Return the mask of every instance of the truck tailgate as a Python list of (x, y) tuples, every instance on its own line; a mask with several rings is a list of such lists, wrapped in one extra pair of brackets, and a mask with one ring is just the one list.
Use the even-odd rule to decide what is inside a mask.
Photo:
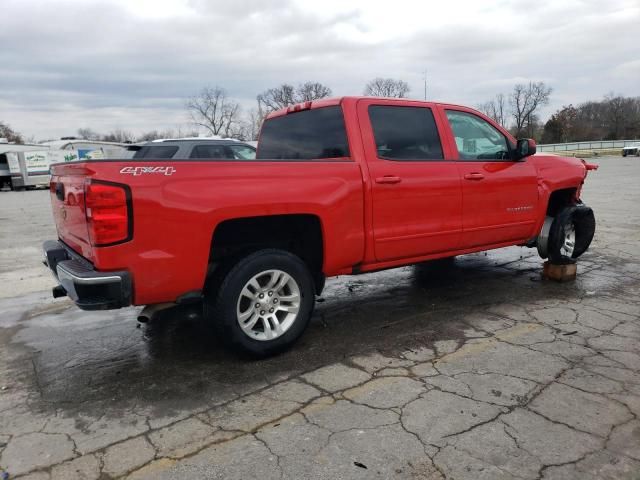
[(85, 198), (85, 181), (92, 172), (82, 164), (56, 165), (52, 170), (50, 185), (50, 193), (54, 219), (59, 239), (88, 260), (93, 261), (93, 249), (91, 245), (87, 224)]

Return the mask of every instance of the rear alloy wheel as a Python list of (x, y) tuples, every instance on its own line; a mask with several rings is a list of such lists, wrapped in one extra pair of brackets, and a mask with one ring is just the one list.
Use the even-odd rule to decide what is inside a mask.
[(275, 269), (261, 272), (252, 277), (245, 285), (240, 294), (237, 304), (236, 315), (238, 323), (245, 334), (250, 338), (263, 341), (273, 340), (284, 334), (293, 325), (300, 311), (301, 299), (300, 288), (294, 278), (284, 271)]
[(595, 218), (592, 209), (582, 204), (579, 204), (566, 207), (558, 213), (551, 224), (548, 234), (547, 246), (546, 251), (551, 262), (557, 264), (563, 264), (572, 263), (589, 248), (595, 232)]
[(313, 279), (305, 263), (298, 257), (288, 252), (274, 249), (265, 249), (253, 253), (239, 260), (226, 274), (221, 282), (213, 282), (205, 292), (205, 316), (218, 327), (224, 341), (240, 351), (262, 357), (277, 353), (289, 347), (297, 340), (307, 327), (315, 300)]

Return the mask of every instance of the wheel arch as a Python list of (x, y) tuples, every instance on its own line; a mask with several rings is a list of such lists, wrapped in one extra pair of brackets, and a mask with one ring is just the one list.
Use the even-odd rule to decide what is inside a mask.
[(546, 208), (546, 216), (554, 217), (565, 207), (577, 203), (578, 187), (572, 186), (574, 187), (562, 188), (551, 191), (548, 198)]
[(212, 233), (210, 247), (208, 277), (222, 265), (230, 263), (257, 250), (268, 248), (275, 248), (290, 252), (300, 257), (309, 269), (313, 276), (317, 293), (321, 291), (324, 285), (324, 233), (321, 218), (314, 214), (279, 214), (275, 215), (236, 218), (224, 220), (217, 225)]
[(540, 218), (536, 228), (537, 236), (531, 239), (528, 245), (537, 247), (539, 255), (543, 258), (547, 258), (547, 249), (549, 232), (555, 216), (566, 207), (578, 202), (578, 198), (579, 187), (573, 186), (564, 187), (545, 191), (546, 201), (544, 208), (540, 210), (543, 214)]

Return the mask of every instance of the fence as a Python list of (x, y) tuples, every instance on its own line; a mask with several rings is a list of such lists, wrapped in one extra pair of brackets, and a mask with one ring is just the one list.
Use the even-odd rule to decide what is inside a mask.
[(542, 144), (537, 145), (537, 150), (540, 151), (552, 152), (561, 151), (588, 150), (607, 149), (614, 149), (619, 148), (621, 149), (634, 143), (640, 143), (640, 140), (616, 140), (606, 141), (593, 141), (577, 142), (554, 144)]

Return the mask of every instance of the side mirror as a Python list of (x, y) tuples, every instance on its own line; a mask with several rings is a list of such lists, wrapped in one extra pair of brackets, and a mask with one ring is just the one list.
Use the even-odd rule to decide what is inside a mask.
[(530, 156), (536, 153), (536, 144), (535, 140), (531, 139), (517, 139), (516, 155), (518, 161), (528, 156)]

